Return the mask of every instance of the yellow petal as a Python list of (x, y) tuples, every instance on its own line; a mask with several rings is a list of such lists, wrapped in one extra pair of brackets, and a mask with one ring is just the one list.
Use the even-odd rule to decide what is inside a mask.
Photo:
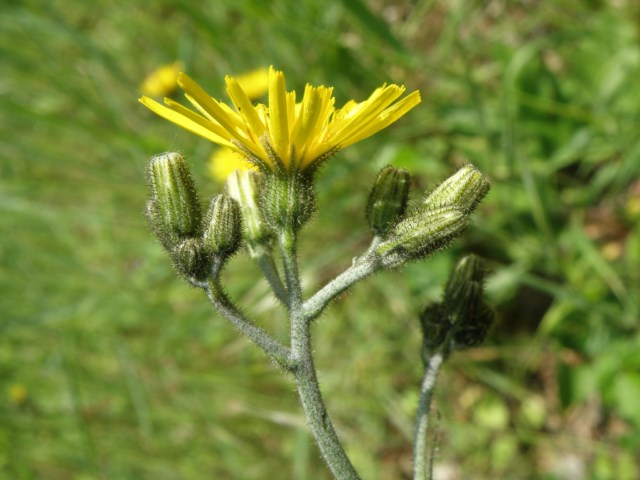
[(247, 126), (246, 130), (255, 141), (262, 137), (265, 131), (265, 126), (261, 121), (252, 103), (240, 86), (236, 80), (231, 77), (226, 77), (227, 91), (235, 106), (241, 116), (245, 122)]
[(285, 79), (283, 73), (275, 70), (272, 66), (269, 71), (270, 78), (269, 87), (269, 122), (270, 132), (273, 142), (273, 147), (278, 155), (286, 165), (289, 160), (289, 110), (288, 106)]
[(355, 131), (347, 138), (343, 139), (340, 145), (343, 148), (366, 138), (389, 126), (403, 116), (421, 102), (420, 93), (415, 91), (387, 109), (376, 118), (365, 123), (364, 127)]
[(178, 83), (185, 92), (188, 99), (198, 108), (216, 121), (233, 136), (240, 139), (239, 135), (233, 125), (233, 121), (230, 121), (229, 115), (221, 108), (220, 104), (209, 96), (200, 86), (184, 73), (180, 73), (178, 77)]
[(138, 100), (153, 112), (171, 122), (193, 133), (218, 144), (233, 146), (224, 138), (214, 133), (210, 127), (210, 121), (200, 117), (195, 113), (190, 118), (178, 112), (164, 106), (149, 97), (142, 97)]

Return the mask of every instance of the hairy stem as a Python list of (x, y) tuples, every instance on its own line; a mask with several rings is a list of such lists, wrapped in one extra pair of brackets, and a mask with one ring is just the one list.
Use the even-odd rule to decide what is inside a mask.
[(284, 304), (288, 309), (288, 292), (283, 284), (274, 261), (272, 255), (268, 253), (261, 253), (256, 259), (256, 261), (261, 270), (271, 287), (273, 292), (278, 300)]
[(308, 300), (304, 304), (303, 308), (305, 317), (310, 321), (318, 317), (331, 300), (335, 298), (346, 290), (352, 285), (358, 281), (372, 274), (379, 268), (379, 264), (376, 258), (372, 255), (365, 255), (357, 260), (346, 270), (326, 285)]
[(243, 315), (229, 299), (223, 289), (219, 282), (218, 276), (214, 274), (213, 278), (206, 282), (204, 288), (211, 303), (218, 311), (223, 316), (240, 332), (246, 336), (265, 352), (270, 358), (287, 371), (293, 371), (293, 363), (290, 349), (283, 345), (264, 330), (257, 326)]
[(442, 351), (438, 351), (430, 357), (426, 366), (421, 388), (419, 402), (416, 417), (416, 427), (414, 441), (414, 480), (430, 480), (430, 469), (427, 460), (427, 449), (429, 418), (430, 409), (437, 378), (446, 354)]
[(283, 232), (280, 237), (280, 244), (284, 265), (285, 275), (289, 297), (291, 324), (291, 351), (295, 366), (294, 373), (298, 391), (307, 420), (325, 461), (336, 479), (341, 480), (359, 480), (359, 476), (346, 454), (335, 431), (325, 407), (319, 385), (312, 354), (310, 327), (310, 323), (304, 313), (301, 288), (298, 269), (296, 250), (296, 238), (294, 232)]

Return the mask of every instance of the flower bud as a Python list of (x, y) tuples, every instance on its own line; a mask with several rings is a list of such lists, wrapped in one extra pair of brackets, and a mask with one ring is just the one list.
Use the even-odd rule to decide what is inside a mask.
[(237, 202), (232, 198), (225, 194), (218, 194), (211, 199), (210, 204), (205, 216), (204, 223), (203, 241), (205, 250), (208, 255), (214, 255), (222, 258), (226, 258), (236, 252), (240, 245), (242, 238), (242, 228), (240, 208)]
[(476, 307), (474, 313), (462, 321), (460, 325), (453, 329), (453, 348), (460, 350), (477, 346), (483, 343), (490, 329), (493, 325), (495, 316), (494, 311), (488, 306), (484, 302), (480, 302)]
[(275, 173), (266, 175), (261, 206), (264, 217), (274, 230), (289, 229), (298, 230), (308, 221), (315, 210), (315, 193), (313, 187), (313, 177), (294, 172), (287, 174), (281, 174)]
[(147, 173), (152, 195), (147, 207), (147, 215), (154, 231), (164, 246), (169, 250), (186, 238), (198, 236), (201, 225), (201, 212), (195, 187), (187, 164), (182, 155), (172, 152), (153, 157), (149, 164)]
[(485, 272), (484, 262), (478, 257), (474, 255), (468, 255), (460, 260), (452, 272), (445, 288), (444, 305), (450, 322), (454, 325), (452, 332), (454, 347), (460, 349), (476, 346), (483, 342), (493, 322), (494, 316), (493, 311), (485, 304), (483, 296), (483, 284)]
[(375, 251), (380, 256), (382, 265), (386, 267), (395, 267), (412, 260), (423, 258), (446, 246), (463, 231), (467, 223), (467, 215), (453, 207), (446, 206), (427, 210), (420, 210), (403, 220), (392, 229), (387, 240), (378, 245)]
[(366, 216), (370, 227), (376, 236), (383, 236), (401, 219), (405, 212), (407, 205), (410, 186), (410, 176), (407, 170), (386, 166), (380, 171), (368, 198), (366, 209)]
[(424, 364), (427, 364), (432, 354), (444, 343), (451, 328), (451, 324), (447, 317), (447, 312), (442, 303), (435, 303), (426, 307), (420, 315), (420, 321), (422, 329), (423, 339), (422, 349), (421, 353)]
[(187, 279), (204, 280), (208, 276), (211, 265), (211, 258), (206, 252), (201, 238), (187, 238), (171, 250), (171, 255), (175, 269)]
[(250, 170), (236, 170), (228, 176), (226, 182), (226, 191), (229, 196), (238, 202), (242, 216), (245, 236), (250, 254), (253, 256), (260, 246), (269, 246), (273, 237), (273, 232), (266, 223), (259, 205), (262, 186), (263, 177), (261, 173)]
[(444, 296), (447, 303), (453, 305), (457, 305), (462, 317), (464, 317), (464, 304), (473, 303), (482, 298), (484, 274), (485, 274), (484, 263), (481, 258), (475, 255), (467, 255), (459, 261), (451, 273), (446, 286)]
[(444, 206), (451, 206), (456, 208), (467, 214), (471, 214), (478, 204), (486, 195), (490, 189), (490, 185), (487, 179), (473, 165), (469, 164), (461, 168), (454, 174), (448, 178), (443, 182), (425, 198), (424, 203), (428, 208), (432, 208)]

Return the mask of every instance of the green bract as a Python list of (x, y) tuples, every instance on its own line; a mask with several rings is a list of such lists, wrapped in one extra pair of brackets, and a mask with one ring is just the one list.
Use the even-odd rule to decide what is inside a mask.
[(403, 216), (406, 210), (410, 187), (410, 176), (408, 171), (390, 166), (386, 166), (380, 171), (368, 198), (366, 209), (366, 214), (369, 225), (375, 235), (384, 236)]
[(185, 239), (199, 235), (201, 226), (201, 212), (197, 194), (187, 163), (181, 154), (170, 152), (153, 157), (150, 162), (147, 173), (151, 192), (151, 197), (147, 206), (147, 215), (153, 230), (166, 248), (171, 249)]
[(225, 194), (219, 194), (212, 198), (204, 220), (204, 226), (203, 239), (204, 247), (208, 255), (217, 256), (224, 259), (236, 252), (240, 245), (242, 238), (242, 227), (240, 209), (237, 202), (232, 198)]

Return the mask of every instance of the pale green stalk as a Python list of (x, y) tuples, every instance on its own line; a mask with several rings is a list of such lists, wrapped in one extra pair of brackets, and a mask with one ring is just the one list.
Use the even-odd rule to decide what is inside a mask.
[(288, 308), (288, 302), (289, 300), (287, 290), (283, 284), (272, 256), (270, 253), (262, 253), (256, 257), (256, 261), (266, 279), (270, 285), (275, 296), (281, 302)]
[(325, 407), (319, 385), (312, 355), (310, 325), (310, 319), (306, 316), (304, 311), (296, 251), (296, 236), (293, 231), (285, 232), (279, 236), (289, 299), (291, 326), (291, 354), (294, 365), (293, 371), (302, 405), (310, 427), (325, 461), (336, 479), (341, 480), (356, 480), (360, 478), (345, 452), (335, 431)]
[(355, 283), (372, 274), (379, 268), (379, 264), (374, 256), (370, 255), (356, 260), (354, 264), (337, 277), (331, 281), (303, 304), (304, 313), (305, 317), (310, 320), (317, 318), (328, 304), (331, 301)]
[(421, 387), (418, 407), (416, 414), (416, 422), (414, 442), (414, 460), (413, 462), (414, 470), (413, 480), (431, 480), (431, 473), (432, 459), (428, 463), (427, 455), (429, 420), (430, 410), (437, 379), (442, 365), (448, 355), (448, 349), (443, 348), (432, 355), (429, 359), (426, 365)]
[(293, 368), (291, 350), (282, 344), (265, 331), (246, 318), (229, 299), (220, 284), (219, 279), (219, 267), (214, 267), (211, 279), (207, 281), (204, 288), (210, 301), (219, 313), (223, 316), (240, 332), (246, 336), (265, 352), (269, 357), (287, 371), (291, 371)]

